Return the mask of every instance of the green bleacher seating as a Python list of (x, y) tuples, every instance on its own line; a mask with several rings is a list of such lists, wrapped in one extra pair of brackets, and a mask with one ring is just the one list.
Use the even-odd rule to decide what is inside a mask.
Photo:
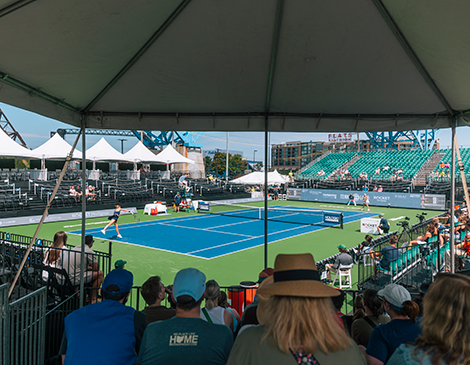
[(317, 173), (322, 169), (325, 173), (325, 178), (357, 154), (354, 152), (347, 152), (345, 153), (332, 153), (326, 156), (319, 161), (313, 165), (307, 168), (299, 173), (298, 177), (304, 179), (309, 179), (318, 177)]

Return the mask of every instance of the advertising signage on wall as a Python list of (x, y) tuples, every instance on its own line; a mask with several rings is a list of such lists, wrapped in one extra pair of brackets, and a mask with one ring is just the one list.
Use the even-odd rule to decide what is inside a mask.
[[(429, 194), (397, 193), (389, 192), (367, 192), (371, 206), (384, 206), (421, 209), (429, 209), (444, 210), (446, 201), (445, 195)], [(362, 205), (362, 200), (363, 192), (344, 190), (331, 190), (309, 189), (294, 189), (290, 188), (288, 192), (288, 199), (293, 200), (314, 201), (332, 203), (345, 204), (348, 202), (349, 194), (353, 194), (358, 205)]]

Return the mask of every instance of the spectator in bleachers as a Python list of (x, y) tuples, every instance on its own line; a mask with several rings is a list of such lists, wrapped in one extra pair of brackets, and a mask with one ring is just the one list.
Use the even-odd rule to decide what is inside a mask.
[(120, 259), (115, 262), (115, 268), (118, 269), (116, 268), (124, 269), (126, 264), (127, 264), (127, 261), (125, 261)]
[[(63, 255), (63, 249), (66, 249), (67, 238), (67, 234), (63, 231), (57, 231), (54, 236), (52, 245), (48, 248), (46, 250), (44, 254), (43, 261), (45, 265), (60, 269), (64, 268), (63, 267), (63, 257), (67, 255)], [(48, 280), (49, 273), (46, 271), (42, 271), (42, 277), (44, 281)], [(58, 282), (62, 284), (65, 278), (61, 275), (56, 275)]]
[(64, 364), (70, 365), (97, 364), (126, 364), (130, 365), (135, 364), (145, 328), (147, 324), (145, 315), (131, 307), (125, 306), (133, 285), (133, 274), (125, 269), (115, 269), (106, 275), (101, 292), (103, 301), (97, 304), (89, 305), (74, 311), (65, 318), (65, 330), (60, 352), (63, 358)]
[(82, 193), (82, 189), (80, 185), (81, 184), (77, 184), (77, 185), (75, 189), (77, 193), (78, 200), (80, 200), (83, 194)]
[(93, 185), (89, 185), (88, 188), (88, 192), (87, 196), (91, 199), (89, 200), (96, 200), (97, 195), (96, 193), (96, 189)]
[(446, 168), (445, 167), (445, 165), (443, 161), (442, 160), (439, 164), (439, 168), (442, 169)]
[(372, 191), (375, 192), (379, 191), (378, 190), (377, 186), (375, 185)]
[(344, 330), (345, 330), (345, 325), (342, 318), (346, 314), (342, 313), (342, 309), (346, 295), (345, 291), (340, 289), (335, 289), (340, 293), (336, 296), (332, 296), (331, 299), (334, 308), (335, 314), (337, 317), (337, 322), (340, 327)]
[(365, 183), (362, 187), (362, 191), (366, 192), (369, 191), (369, 186), (366, 184)]
[[(99, 270), (99, 266), (96, 257), (92, 248), (94, 240), (92, 235), (85, 235), (85, 242), (84, 250), (85, 254), (85, 263), (84, 282), (91, 285), (94, 288), (91, 292), (91, 303), (97, 303), (97, 298), (98, 288), (100, 287), (103, 280), (103, 272)], [(63, 259), (63, 265), (69, 276), (72, 285), (76, 286), (80, 285), (81, 261), (81, 245), (74, 247), (70, 252), (69, 250)]]
[(420, 236), (418, 236), (416, 240), (413, 240), (409, 242), (410, 247), (411, 246), (414, 246), (419, 244), (423, 245), (428, 243), (428, 241), (433, 235), (436, 231), (437, 229), (434, 224), (428, 224), (426, 227), (426, 232), (424, 235)]
[(382, 185), (379, 185), (377, 192), (383, 192), (383, 188)]
[(400, 285), (394, 284), (390, 284), (376, 294), (382, 299), (385, 310), (389, 315), (392, 320), (388, 323), (377, 326), (371, 333), (367, 349), (361, 345), (369, 365), (378, 365), (385, 364), (389, 359), (393, 353), (401, 344), (415, 341), (421, 333), (421, 329), (418, 323), (416, 323), (416, 319), (419, 313), (419, 306), (411, 300), (411, 296), (407, 289)]
[(356, 319), (362, 318), (365, 316), (362, 296), (358, 295), (354, 298), (353, 305), (353, 314), (345, 315), (344, 314), (341, 318), (344, 324), (345, 329), (352, 338), (351, 334), (351, 330), (352, 324)]
[[(256, 293), (252, 303), (245, 307), (242, 316), (242, 326), (249, 324), (259, 324), (256, 314), (259, 301), (258, 294)], [(258, 283), (260, 286), (267, 278), (272, 276), (274, 272), (274, 268), (267, 268), (262, 270), (259, 274)]]
[(359, 245), (357, 249), (353, 249), (356, 255), (356, 261), (360, 259), (360, 256), (362, 256), (369, 253), (372, 249), (372, 243), (373, 237), (370, 235), (366, 235), (363, 242)]
[(422, 322), (422, 335), (418, 337), (414, 343), (410, 345), (403, 344), (398, 347), (389, 360), (388, 364), (393, 365), (445, 364), (470, 364), (470, 279), (466, 276), (455, 274), (438, 274), (435, 281), (430, 287), (424, 298), (424, 314)]
[(170, 290), (165, 287), (161, 280), (159, 276), (152, 276), (144, 282), (141, 289), (141, 293), (148, 307), (141, 311), (147, 316), (147, 323), (150, 323), (163, 320), (169, 319), (175, 316), (176, 312), (175, 310), (161, 305), (162, 301), (165, 300), (167, 292), (171, 294)]
[(198, 270), (193, 268), (188, 268), (180, 271), (175, 276), (172, 294), (176, 302), (176, 316), (168, 320), (151, 323), (147, 328), (144, 334), (138, 358), (138, 362), (142, 365), (157, 364), (191, 364), (198, 365), (225, 364), (233, 344), (233, 334), (227, 326), (217, 325), (203, 321), (200, 317), (200, 306), (203, 299), (206, 287), (206, 276)]
[(384, 172), (388, 172), (390, 169), (390, 168), (387, 163), (382, 169)]
[(205, 299), (205, 307), (202, 308), (200, 314), (201, 319), (210, 323), (223, 324), (230, 328), (233, 332), (234, 328), (234, 323), (232, 315), (229, 311), (224, 308), (219, 306), (218, 302), (220, 295), (220, 287), (215, 280), (210, 280), (206, 282)]
[(349, 265), (353, 263), (353, 259), (349, 253), (348, 253), (345, 244), (341, 244), (337, 247), (340, 253), (336, 256), (335, 261), (333, 264), (326, 264), (325, 267), (327, 271), (327, 279), (331, 284), (331, 272), (335, 275), (340, 265)]
[(330, 298), (339, 294), (338, 290), (321, 283), (318, 271), (313, 258), (312, 254), (301, 254), (287, 255), (281, 254), (276, 257), (273, 282), (266, 285), (259, 289), (260, 299), (258, 317), (261, 325), (248, 328), (238, 335), (228, 361), (228, 365), (242, 364), (246, 365), (271, 364), (280, 365), (302, 363), (318, 363), (322, 365), (341, 364), (365, 364), (365, 360), (358, 348), (340, 326)]
[[(386, 246), (382, 248), (381, 252), (371, 252), (371, 257), (373, 260), (374, 265), (374, 269), (373, 280), (376, 281), (377, 265), (381, 268), (385, 270), (390, 270), (390, 263), (398, 259), (399, 251), (397, 247), (398, 242), (398, 238), (396, 235), (392, 235), (389, 240), (390, 246)], [(382, 258), (379, 262), (377, 258), (381, 256)]]
[(374, 173), (374, 175), (380, 175), (381, 172), (379, 167), (377, 167)]
[(363, 305), (365, 316), (357, 319), (353, 321), (351, 331), (352, 338), (355, 340), (358, 345), (368, 346), (370, 336), (374, 328), (381, 324), (389, 323), (390, 317), (384, 315), (383, 303), (382, 302), (377, 295), (377, 291), (368, 289), (363, 294)]
[(72, 185), (69, 190), (69, 195), (74, 198), (75, 201), (78, 201), (78, 195), (77, 191), (76, 191), (74, 186)]
[(227, 294), (223, 291), (221, 291), (220, 294), (218, 301), (218, 305), (223, 308), (224, 308), (230, 312), (232, 316), (233, 320), (233, 332), (236, 333), (237, 329), (240, 327), (241, 323), (241, 319), (239, 314), (236, 309), (232, 308), (228, 305)]
[(446, 162), (444, 166), (447, 170), (448, 169), (451, 167), (449, 162)]

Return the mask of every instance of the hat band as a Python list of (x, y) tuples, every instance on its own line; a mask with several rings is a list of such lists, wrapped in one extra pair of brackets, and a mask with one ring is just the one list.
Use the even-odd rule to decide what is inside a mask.
[(314, 270), (304, 269), (297, 270), (290, 270), (275, 272), (273, 276), (275, 282), (289, 281), (312, 280), (320, 281), (320, 277), (318, 271)]

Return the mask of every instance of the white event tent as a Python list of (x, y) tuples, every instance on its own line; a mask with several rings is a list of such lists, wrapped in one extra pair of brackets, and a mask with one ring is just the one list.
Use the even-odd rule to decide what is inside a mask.
[(157, 157), (158, 161), (164, 163), (164, 164), (181, 163), (188, 163), (193, 164), (196, 162), (192, 160), (188, 158), (187, 158), (176, 151), (171, 145), (167, 145), (167, 147), (161, 152), (157, 155)]
[(38, 159), (41, 158), (37, 154), (30, 150), (20, 145), (9, 137), (1, 128), (0, 131), (0, 157), (7, 157), (30, 158), (34, 158)]
[(123, 155), (126, 160), (131, 161), (135, 163), (161, 163), (161, 159), (158, 159), (157, 155), (153, 153), (139, 140), (136, 145), (131, 149)]
[[(44, 160), (47, 159), (65, 159), (69, 154), (73, 147), (67, 142), (57, 133), (56, 134), (43, 144), (32, 151), (35, 154), (40, 158)], [(75, 149), (72, 156), (73, 159), (82, 159), (82, 154), (79, 150)]]
[(131, 160), (127, 160), (124, 155), (119, 152), (114, 148), (102, 137), (97, 143), (88, 149), (86, 151), (85, 155), (86, 159), (94, 162), (99, 161), (133, 161)]
[[(265, 180), (265, 176), (264, 172), (253, 172), (238, 178), (231, 181), (231, 183), (237, 184), (241, 184), (264, 185)], [(268, 172), (268, 184), (282, 184), (286, 183), (288, 179), (284, 177), (277, 171), (272, 172)]]

